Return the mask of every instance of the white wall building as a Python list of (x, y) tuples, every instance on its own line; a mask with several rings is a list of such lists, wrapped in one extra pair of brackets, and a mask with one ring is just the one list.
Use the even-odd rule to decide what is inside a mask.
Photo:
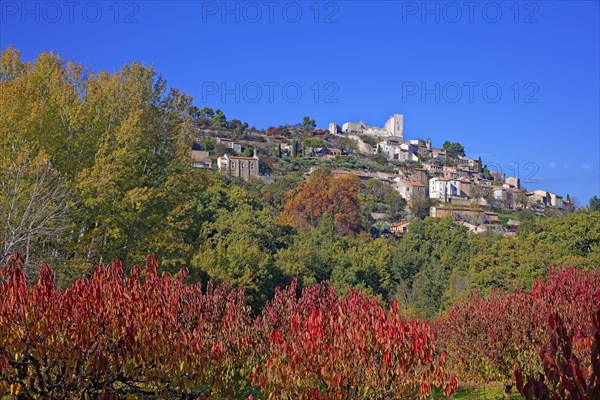
[(556, 194), (551, 192), (547, 192), (549, 193), (551, 206), (557, 208), (563, 208), (564, 204), (563, 205), (563, 200), (562, 196)]
[(329, 132), (332, 134), (338, 134), (339, 132), (339, 128), (337, 124), (333, 122), (329, 124)]
[(454, 196), (462, 196), (461, 184), (460, 180), (445, 178), (436, 178), (429, 179), (429, 197), (433, 199), (437, 199), (441, 201), (446, 201)]
[(395, 138), (391, 138), (389, 139), (383, 140), (377, 144), (377, 151), (381, 152), (385, 157), (389, 160), (405, 161), (414, 162), (418, 161), (418, 147), (414, 145)]
[(361, 134), (366, 127), (366, 124), (362, 121), (361, 121), (357, 123), (351, 122), (347, 122), (342, 125), (342, 132), (346, 134), (354, 133)]
[(386, 122), (383, 128), (372, 126), (367, 126), (363, 121), (357, 122), (347, 122), (342, 125), (342, 132), (345, 134), (351, 134), (366, 135), (384, 137), (395, 137), (401, 140), (403, 139), (403, 114), (393, 114)]
[(390, 136), (398, 137), (403, 138), (403, 114), (393, 114), (384, 125), (384, 130), (390, 134)]

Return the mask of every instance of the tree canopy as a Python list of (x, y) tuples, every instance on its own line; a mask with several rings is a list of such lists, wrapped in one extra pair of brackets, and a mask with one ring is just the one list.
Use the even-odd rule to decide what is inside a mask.
[(360, 179), (354, 175), (347, 175), (339, 177), (335, 177), (325, 170), (317, 170), (312, 173), (309, 178), (301, 183), (296, 191), (291, 191), (286, 194), (286, 203), (280, 216), (280, 222), (304, 230), (319, 226), (325, 217), (332, 218), (336, 232), (348, 234), (358, 233), (362, 225), (360, 214), (360, 204), (358, 198), (358, 190), (360, 186)]
[(464, 157), (465, 155), (465, 150), (463, 146), (460, 143), (456, 142), (451, 142), (447, 140), (443, 143), (443, 149), (447, 151), (447, 153), (455, 157), (460, 156)]

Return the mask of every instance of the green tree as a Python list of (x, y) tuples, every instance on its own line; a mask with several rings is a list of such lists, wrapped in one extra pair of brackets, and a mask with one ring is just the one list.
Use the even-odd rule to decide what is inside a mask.
[(191, 106), (190, 113), (195, 123), (202, 127), (208, 127), (212, 124), (212, 120), (215, 115), (214, 109), (207, 107), (200, 109), (196, 106)]
[(392, 219), (396, 220), (401, 219), (404, 215), (404, 210), (406, 206), (406, 201), (400, 194), (400, 193), (392, 188), (389, 189), (384, 195), (382, 199), (384, 204), (387, 206), (387, 211), (392, 217)]
[(433, 205), (431, 199), (421, 195), (413, 194), (409, 208), (414, 217), (419, 219), (423, 219), (429, 216), (431, 206)]
[(246, 203), (230, 211), (221, 208), (215, 221), (203, 227), (200, 240), (200, 251), (194, 256), (191, 264), (193, 268), (205, 273), (218, 282), (225, 282), (231, 285), (244, 287), (250, 303), (257, 309), (262, 305), (272, 296), (274, 287), (281, 282), (274, 281), (278, 275), (273, 269), (273, 255), (283, 246), (281, 230), (276, 224), (273, 212), (269, 208), (255, 209)]
[(243, 155), (247, 157), (252, 157), (254, 153), (254, 148), (250, 146), (249, 146), (245, 148), (243, 152)]
[(225, 114), (219, 109), (215, 109), (215, 114), (212, 120), (211, 125), (212, 127), (217, 128), (225, 128), (227, 125), (227, 120)]
[(432, 317), (441, 309), (444, 293), (446, 289), (448, 278), (448, 271), (435, 259), (428, 263), (425, 267), (418, 272), (415, 276), (410, 299), (412, 306), (417, 308), (423, 317)]
[[(196, 110), (192, 106), (190, 98), (173, 89), (167, 92), (165, 80), (151, 68), (138, 63), (127, 65), (115, 73), (93, 73), (75, 62), (66, 62), (55, 53), (43, 53), (31, 64), (20, 63), (17, 51), (9, 50), (1, 54), (0, 67), (3, 72), (0, 82), (1, 140), (14, 144), (26, 141), (28, 157), (32, 160), (47, 160), (42, 164), (47, 165), (56, 189), (62, 185), (70, 194), (69, 219), (62, 224), (71, 232), (66, 240), (55, 234), (52, 253), (66, 258), (64, 264), (56, 267), (62, 277), (65, 271), (81, 271), (101, 260), (120, 258), (127, 262), (143, 261), (147, 252), (155, 249), (153, 238), (164, 231), (166, 221), (176, 221), (175, 214), (187, 208), (195, 210), (188, 197), (172, 191), (174, 180), (187, 178), (190, 173), (190, 150), (193, 142), (192, 127)], [(184, 233), (173, 235), (186, 245), (193, 241), (187, 228), (179, 228)], [(172, 252), (173, 256), (189, 260), (189, 255)], [(193, 188), (177, 185), (185, 193), (193, 193)], [(200, 220), (187, 218), (191, 224), (199, 224)], [(45, 241), (38, 249), (48, 246), (51, 242)]]
[(307, 286), (331, 279), (331, 275), (334, 268), (341, 262), (347, 243), (347, 239), (338, 237), (334, 231), (331, 218), (325, 216), (325, 220), (321, 226), (310, 231), (305, 232), (301, 232), (293, 236), (293, 240), (289, 247), (280, 250), (276, 255), (275, 260), (275, 264), (289, 280), (296, 276), (301, 286)]
[(215, 146), (216, 146), (215, 140), (209, 137), (203, 137), (198, 143), (200, 150), (208, 151), (212, 151), (215, 150)]
[(312, 148), (316, 148), (323, 147), (324, 143), (323, 140), (315, 138), (305, 138), (302, 143), (303, 147)]
[(443, 149), (450, 155), (454, 157), (460, 156), (464, 157), (465, 156), (465, 152), (464, 148), (460, 143), (456, 142), (451, 143), (450, 141), (446, 140), (443, 144)]
[(120, 74), (120, 83), (114, 95), (128, 99), (120, 107), (120, 123), (102, 137), (92, 164), (78, 175), (77, 187), (81, 196), (81, 204), (85, 211), (79, 223), (85, 228), (86, 252), (96, 257), (103, 255), (111, 259), (120, 258), (126, 261), (142, 261), (148, 250), (139, 248), (141, 238), (160, 228), (158, 222), (163, 220), (166, 210), (159, 207), (157, 201), (161, 196), (163, 185), (169, 180), (169, 176), (189, 169), (189, 147), (192, 142), (191, 122), (186, 111), (191, 100), (175, 91), (166, 94), (166, 83), (161, 79), (156, 80), (154, 71), (139, 64), (124, 67)]
[(292, 191), (297, 187), (299, 178), (296, 176), (288, 175), (286, 176), (276, 178), (274, 182), (266, 184), (261, 188), (263, 199), (270, 205), (274, 207), (278, 210), (281, 210), (285, 201), (285, 196), (287, 192)]
[[(592, 211), (600, 211), (600, 198), (597, 196), (593, 196), (589, 201), (589, 209)], [(569, 201), (571, 200), (569, 199), (568, 199)]]
[(348, 138), (349, 137), (345, 137), (340, 140), (339, 145), (341, 151), (344, 151), (348, 153), (353, 153), (357, 148), (357, 144), (356, 140)]
[(360, 240), (352, 241), (343, 256), (332, 271), (332, 282), (343, 294), (350, 289), (363, 290), (386, 302), (390, 301), (394, 296), (399, 284), (397, 253), (397, 247), (392, 240), (385, 238), (379, 238), (364, 242)]
[(303, 129), (307, 130), (316, 128), (316, 124), (315, 120), (310, 118), (309, 116), (305, 116), (303, 119), (303, 121), (302, 125)]
[(361, 196), (361, 207), (366, 215), (367, 216), (375, 212), (383, 212), (389, 214), (390, 218), (393, 220), (400, 218), (403, 214), (406, 203), (405, 199), (390, 185), (378, 179), (372, 179), (366, 182), (364, 192)]
[(248, 127), (248, 123), (243, 123), (238, 119), (234, 119), (227, 122), (227, 128), (231, 130), (233, 130), (235, 136), (238, 137), (244, 134)]

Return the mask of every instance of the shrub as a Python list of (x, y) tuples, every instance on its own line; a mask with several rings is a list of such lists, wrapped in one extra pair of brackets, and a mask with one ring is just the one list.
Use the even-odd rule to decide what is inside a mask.
[(0, 271), (0, 393), (22, 394), (25, 398), (122, 397), (129, 394), (167, 397), (184, 396), (191, 393), (220, 395), (227, 399), (244, 387), (242, 371), (251, 344), (249, 312), (241, 290), (229, 290), (224, 284), (215, 288), (209, 283), (204, 294), (200, 285), (185, 285), (186, 270), (174, 277), (168, 274), (158, 277), (156, 257), (149, 256), (144, 270), (134, 266), (129, 277), (125, 276), (120, 262), (97, 266), (92, 276), (78, 281), (63, 292), (55, 289), (52, 269), (47, 266), (42, 267), (35, 283), (29, 286), (23, 274), (22, 260), (15, 255), (10, 266)]
[(262, 387), (264, 393), (276, 399), (292, 398), (299, 399), (356, 399), (391, 398), (404, 399), (425, 397), (429, 395), (433, 387), (441, 387), (447, 395), (451, 395), (457, 386), (456, 378), (450, 376), (445, 370), (445, 355), (439, 351), (436, 335), (428, 324), (413, 320), (406, 320), (400, 315), (396, 302), (392, 304), (391, 310), (385, 311), (375, 299), (353, 291), (346, 296), (337, 296), (334, 289), (326, 284), (317, 285), (303, 290), (302, 296), (296, 300), (296, 281), (286, 289), (277, 292), (272, 302), (267, 305), (258, 323), (268, 341), (262, 353), (266, 358), (254, 366), (252, 381)]
[(591, 342), (587, 329), (591, 322), (591, 314), (595, 306), (594, 296), (596, 288), (600, 287), (600, 271), (584, 272), (570, 268), (560, 271), (551, 271), (547, 280), (538, 277), (529, 294), (521, 292), (509, 294), (502, 292), (494, 292), (486, 299), (477, 292), (473, 293), (468, 299), (455, 303), (444, 317), (437, 321), (444, 348), (460, 379), (483, 382), (503, 381), (508, 395), (514, 384), (514, 371), (516, 367), (528, 375), (540, 374), (543, 369), (538, 354), (546, 339), (546, 317), (552, 313), (557, 313), (561, 315), (564, 327), (572, 339), (574, 357), (581, 359), (589, 347)]

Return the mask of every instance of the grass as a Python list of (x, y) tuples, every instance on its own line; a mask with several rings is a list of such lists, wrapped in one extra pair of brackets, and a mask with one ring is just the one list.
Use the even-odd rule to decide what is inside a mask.
[[(503, 385), (500, 383), (494, 383), (484, 386), (460, 386), (455, 393), (452, 398), (453, 399), (463, 400), (470, 399), (492, 400), (503, 399), (504, 389)], [(524, 399), (516, 392), (516, 388), (513, 387), (512, 395), (512, 399), (517, 400)]]
[[(507, 223), (509, 219), (513, 219), (523, 221), (523, 210), (501, 210), (497, 211), (499, 218), (500, 223), (505, 224)], [(538, 215), (532, 215), (534, 221), (538, 222), (546, 218), (546, 217)]]
[[(504, 386), (500, 383), (490, 383), (485, 386), (481, 385), (460, 385), (457, 390), (451, 398), (451, 399), (462, 400), (500, 400), (504, 399)], [(442, 392), (438, 389), (433, 391), (432, 399), (440, 400), (448, 398), (440, 394)], [(513, 389), (511, 393), (511, 399), (516, 400), (523, 400), (524, 398), (517, 392), (515, 387), (513, 385)]]

